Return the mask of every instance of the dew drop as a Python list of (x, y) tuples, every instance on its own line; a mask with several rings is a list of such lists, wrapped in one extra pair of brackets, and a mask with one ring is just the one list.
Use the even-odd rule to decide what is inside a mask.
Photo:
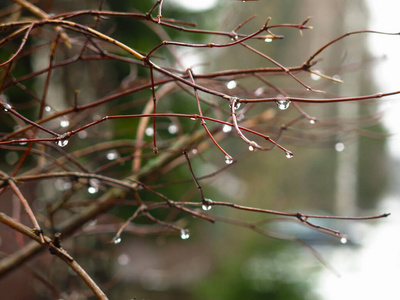
[(196, 118), (194, 117), (190, 117), (190, 120), (196, 120)]
[(69, 126), (70, 122), (67, 120), (61, 120), (60, 122), (60, 126), (64, 128)]
[(340, 240), (340, 241), (342, 244), (346, 244), (347, 242), (348, 241), (346, 237), (342, 237)]
[(293, 157), (293, 153), (289, 151), (286, 151), (285, 154), (286, 158), (290, 159), (291, 158)]
[(6, 112), (10, 112), (8, 111), (13, 108), (12, 107), (11, 105), (7, 103), (3, 103), (3, 111)]
[(64, 147), (68, 144), (68, 140), (66, 139), (62, 140), (62, 139), (58, 140), (57, 139), (56, 144), (60, 147)]
[(284, 110), (288, 109), (291, 101), (289, 101), (285, 99), (281, 99), (277, 101), (276, 100), (276, 104), (280, 110)]
[(260, 87), (256, 89), (254, 93), (255, 96), (261, 96), (264, 92), (264, 88)]
[(314, 119), (310, 119), (309, 122), (312, 126), (313, 125), (316, 123), (316, 120)]
[(198, 150), (195, 148), (191, 150), (192, 154), (196, 155), (197, 153), (198, 155)]
[(205, 198), (203, 202), (202, 208), (204, 211), (208, 211), (211, 210), (213, 202), (211, 199)]
[(249, 151), (255, 151), (257, 146), (258, 146), (256, 142), (252, 141), (249, 143), (249, 148), (248, 146)]
[(118, 152), (115, 150), (110, 150), (112, 151), (108, 152), (106, 156), (108, 160), (113, 161), (111, 160), (116, 160), (119, 156)]
[(234, 80), (230, 80), (232, 81), (229, 81), (226, 85), (228, 89), (233, 89), (237, 87), (237, 82)]
[(182, 239), (184, 240), (189, 238), (190, 236), (189, 231), (186, 229), (182, 229), (181, 232), (181, 239)]
[(171, 124), (170, 126), (169, 124), (168, 131), (170, 134), (176, 134), (178, 132), (178, 128), (175, 124)]
[(335, 150), (338, 152), (340, 152), (344, 151), (345, 147), (345, 145), (341, 142), (339, 142), (335, 144)]
[(28, 142), (24, 142), (28, 139), (24, 138), (21, 138), (19, 144), (20, 145), (26, 145), (27, 143)]
[(265, 38), (264, 41), (268, 43), (273, 41), (273, 39), (269, 38)]
[(153, 128), (151, 127), (147, 127), (145, 130), (146, 137), (147, 136), (153, 136), (154, 132)]
[(114, 244), (118, 244), (121, 243), (121, 238), (119, 237), (114, 240)]
[(68, 133), (64, 133), (64, 134), (58, 136), (57, 141), (56, 139), (56, 144), (60, 147), (65, 147), (68, 143), (68, 137), (69, 139)]
[(94, 194), (98, 192), (98, 188), (91, 186), (88, 188), (88, 191), (90, 194)]
[(89, 180), (89, 184), (90, 186), (88, 188), (88, 193), (93, 194), (97, 193), (99, 190), (100, 185), (100, 181), (97, 179), (93, 179), (93, 178)]
[(228, 164), (232, 164), (233, 163), (233, 159), (231, 157), (227, 156), (225, 156), (225, 163)]
[(45, 106), (44, 110), (47, 112), (50, 112), (51, 111), (51, 107), (49, 106)]
[(240, 108), (241, 104), (242, 103), (238, 102), (238, 98), (236, 97), (232, 97), (234, 98), (231, 98), (230, 102), (230, 106), (231, 108), (233, 104), (234, 105), (234, 109), (236, 110)]
[(222, 129), (222, 130), (224, 133), (228, 133), (232, 131), (232, 126), (226, 125), (224, 125)]

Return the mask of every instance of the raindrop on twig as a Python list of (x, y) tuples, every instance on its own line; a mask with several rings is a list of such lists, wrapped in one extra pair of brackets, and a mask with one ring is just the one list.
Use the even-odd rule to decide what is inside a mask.
[(189, 238), (190, 236), (189, 230), (185, 229), (182, 229), (181, 232), (181, 239), (185, 239), (184, 240)]
[(228, 82), (226, 86), (227, 86), (228, 89), (233, 89), (237, 87), (237, 82), (234, 80), (232, 80)]
[(231, 157), (227, 156), (225, 156), (225, 163), (228, 164), (232, 164), (233, 163), (233, 159)]
[(6, 112), (10, 112), (8, 111), (13, 108), (12, 107), (11, 105), (7, 103), (3, 103), (3, 111)]
[(211, 199), (205, 198), (203, 201), (202, 209), (205, 211), (207, 211), (211, 210), (213, 202)]
[(286, 158), (290, 159), (291, 158), (293, 157), (293, 153), (289, 151), (286, 151), (285, 154)]
[(276, 101), (276, 104), (280, 110), (284, 110), (288, 109), (291, 102), (291, 101), (285, 99), (281, 99)]

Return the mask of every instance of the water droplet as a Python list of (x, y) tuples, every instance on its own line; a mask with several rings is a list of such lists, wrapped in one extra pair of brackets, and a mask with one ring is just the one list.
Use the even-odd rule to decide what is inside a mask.
[(145, 130), (145, 134), (148, 136), (153, 136), (154, 132), (153, 128), (151, 127), (147, 127)]
[(64, 134), (58, 136), (56, 142), (56, 144), (60, 147), (65, 147), (68, 143), (68, 137), (69, 139), (68, 133), (64, 133)]
[(232, 131), (232, 126), (228, 125), (224, 125), (222, 129), (222, 130), (224, 133), (228, 133)]
[(112, 151), (108, 152), (106, 156), (108, 160), (113, 161), (111, 160), (116, 160), (119, 156), (118, 152), (115, 150), (110, 150)]
[(251, 151), (255, 151), (257, 146), (259, 145), (255, 142), (253, 141), (251, 141), (248, 148), (250, 152)]
[(234, 106), (234, 110), (236, 110), (240, 108), (241, 104), (242, 103), (238, 102), (238, 98), (236, 97), (232, 97), (234, 98), (231, 98), (230, 102), (230, 106), (231, 108), (233, 104)]
[(339, 142), (335, 144), (335, 150), (338, 152), (340, 152), (344, 151), (345, 147), (345, 145), (341, 142)]
[(28, 143), (23, 141), (28, 140), (25, 138), (21, 138), (19, 144), (20, 145), (25, 145)]
[(64, 128), (69, 126), (70, 122), (67, 120), (61, 120), (60, 122), (60, 126)]
[(289, 151), (286, 151), (285, 154), (286, 158), (290, 158), (289, 159), (293, 157), (293, 153)]
[(254, 93), (255, 96), (261, 96), (264, 92), (264, 88), (260, 87), (256, 89)]
[(120, 237), (119, 237), (114, 240), (114, 244), (118, 244), (122, 242), (120, 241), (122, 241)]
[(225, 156), (225, 163), (228, 164), (232, 164), (233, 163), (233, 159), (231, 157), (227, 156)]
[(185, 239), (184, 240), (189, 238), (190, 236), (190, 234), (188, 230), (186, 229), (182, 229), (181, 232), (181, 239)]
[(196, 155), (198, 152), (199, 151), (195, 148), (191, 150), (192, 154)]
[(203, 202), (202, 208), (204, 211), (208, 211), (211, 210), (213, 202), (211, 199), (205, 198)]
[(96, 187), (91, 186), (88, 188), (88, 192), (91, 194), (94, 194), (98, 192), (98, 188)]
[(230, 39), (233, 41), (235, 41), (239, 39), (238, 35), (236, 35)]
[(228, 89), (233, 89), (237, 87), (237, 82), (234, 80), (230, 80), (232, 81), (229, 81), (226, 85)]
[[(311, 72), (310, 76), (312, 80), (317, 81), (321, 79), (321, 77), (319, 75), (312, 73)], [(315, 70), (315, 72), (319, 73), (320, 72), (319, 70)]]
[(12, 107), (11, 105), (7, 103), (3, 103), (3, 111), (6, 112), (10, 112), (8, 111), (13, 108)]
[(62, 140), (62, 139), (58, 140), (57, 139), (56, 144), (60, 147), (64, 147), (68, 144), (68, 140), (66, 139)]
[(276, 100), (276, 104), (280, 110), (284, 110), (288, 109), (291, 101), (289, 101), (285, 99), (281, 99), (277, 101)]
[(170, 134), (176, 134), (178, 132), (178, 128), (175, 124), (171, 124), (170, 126), (169, 124), (168, 131)]
[(273, 40), (272, 38), (265, 38), (264, 41), (269, 43), (270, 42), (274, 41)]
[(90, 186), (88, 187), (88, 191), (90, 194), (94, 194), (98, 192), (99, 190), (100, 185), (100, 181), (97, 179), (93, 178), (89, 180), (89, 184)]
[(51, 107), (49, 106), (45, 106), (44, 110), (47, 112), (50, 112), (51, 111)]
[(309, 122), (312, 126), (313, 125), (316, 123), (316, 120), (314, 119), (310, 119)]
[(342, 237), (340, 240), (340, 241), (342, 244), (346, 244), (347, 242), (348, 241), (346, 237)]

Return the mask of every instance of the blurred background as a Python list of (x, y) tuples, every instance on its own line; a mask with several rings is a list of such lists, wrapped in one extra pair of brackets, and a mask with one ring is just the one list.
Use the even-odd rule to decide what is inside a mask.
[[(183, 218), (191, 237), (184, 241), (177, 235), (153, 235), (125, 234), (118, 245), (107, 244), (113, 232), (90, 231), (91, 226), (101, 228), (98, 220), (86, 225), (87, 229), (63, 244), (100, 284), (110, 299), (183, 299), (187, 300), (280, 299), (394, 299), (400, 266), (399, 210), (400, 151), (397, 96), (373, 101), (321, 104), (301, 104), (302, 109), (318, 121), (314, 124), (305, 119), (285, 132), (280, 142), (295, 154), (290, 160), (280, 151), (252, 152), (233, 134), (223, 141), (222, 146), (238, 161), (233, 167), (215, 177), (201, 181), (206, 198), (280, 211), (313, 214), (353, 216), (375, 215), (390, 212), (391, 216), (382, 220), (356, 221), (318, 220), (316, 224), (339, 230), (349, 238), (345, 241), (310, 229), (290, 220), (235, 210), (225, 207), (212, 207), (211, 213), (222, 219), (214, 225), (188, 216)], [(291, 28), (279, 28), (273, 31), (285, 39), (267, 40), (262, 46), (257, 42), (258, 49), (287, 67), (300, 65), (323, 45), (347, 32), (366, 29), (399, 32), (399, 22), (393, 14), (399, 8), (395, 1), (390, 1), (338, 0), (272, 0), (246, 1), (224, 0), (164, 0), (162, 16), (196, 22), (201, 29), (229, 31), (255, 13), (255, 18), (241, 28), (239, 32), (249, 33), (260, 29), (268, 17), (272, 18), (269, 24), (300, 23), (309, 17), (312, 30), (299, 31)], [(328, 95), (347, 96), (365, 95), (399, 90), (398, 77), (395, 72), (400, 65), (397, 53), (400, 48), (399, 37), (363, 34), (347, 37), (320, 54), (316, 69), (345, 83), (338, 84), (316, 76), (301, 77), (314, 88), (326, 91)], [(196, 73), (209, 73), (217, 70), (271, 66), (263, 58), (252, 55), (244, 48), (237, 47), (233, 52), (230, 48), (208, 49), (176, 48), (182, 68), (192, 67)], [(114, 36), (148, 53), (161, 39), (140, 22), (116, 18), (110, 30), (116, 30)], [(27, 270), (19, 270), (0, 280), (0, 290), (7, 292), (11, 299), (53, 299), (42, 285), (34, 284), (26, 287), (25, 291), (18, 290), (21, 276), (31, 278)], [(197, 177), (219, 170), (225, 162), (214, 148), (191, 160)], [(283, 112), (270, 103), (260, 105), (273, 117), (265, 127), (273, 138), (278, 135), (280, 126), (296, 118), (298, 112), (291, 107)], [(226, 81), (226, 90), (239, 96), (253, 90), (255, 96), (268, 96), (268, 90), (259, 82), (243, 78)], [(66, 269), (62, 262), (54, 262), (46, 275), (66, 290), (65, 299), (82, 299), (72, 292), (78, 285), (72, 272), (67, 279), (57, 275)], [(176, 201), (198, 199), (197, 187), (192, 181), (160, 190)], [(166, 30), (171, 40), (204, 43), (228, 43), (227, 37), (188, 34), (173, 30)], [(105, 1), (105, 10), (146, 12), (154, 2), (147, 1)], [(111, 63), (98, 74), (100, 83), (103, 73), (113, 74), (115, 82), (141, 74), (142, 70)], [(282, 239), (261, 235), (253, 230), (227, 222), (224, 218), (236, 219), (245, 222), (260, 222), (271, 235), (286, 237)], [(112, 82), (88, 90), (83, 87), (91, 78), (85, 78), (80, 93), (89, 101), (111, 87)], [(293, 80), (277, 76), (270, 79), (276, 85), (298, 94), (299, 86)], [(160, 184), (183, 177), (190, 180), (186, 165), (174, 171), (169, 178), (154, 183)], [(77, 0), (52, 3), (57, 12), (77, 9)], [(68, 189), (67, 183), (56, 180), (43, 198)], [(3, 169), (13, 167), (19, 158), (8, 151), (1, 162)], [(6, 242), (11, 233), (1, 232), (1, 249), (5, 254), (13, 250)], [(131, 210), (123, 208), (112, 213), (122, 221), (131, 215)], [(98, 7), (98, 1), (79, 1), (79, 9)], [(186, 109), (173, 100), (168, 108), (174, 111)], [(29, 264), (33, 268), (45, 260), (43, 254)], [(251, 117), (254, 111), (243, 106), (244, 117)], [(48, 93), (60, 93), (59, 86), (53, 86)], [(60, 110), (66, 97), (58, 94)], [(127, 127), (122, 120), (112, 129)], [(40, 57), (36, 57), (31, 66), (40, 65)], [(130, 133), (120, 130), (120, 137), (129, 137)], [(189, 96), (183, 93), (176, 96), (182, 99)], [(175, 134), (166, 122), (165, 129)], [(105, 161), (90, 161), (100, 166)], [(136, 107), (128, 107), (128, 111), (135, 111)], [(74, 89), (78, 82), (70, 82)], [(107, 136), (106, 124), (103, 133)]]

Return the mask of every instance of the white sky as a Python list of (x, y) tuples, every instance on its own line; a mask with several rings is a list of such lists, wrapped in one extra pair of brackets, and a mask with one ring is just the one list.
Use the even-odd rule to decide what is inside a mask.
[[(382, 92), (387, 92), (400, 90), (400, 81), (398, 76), (400, 65), (400, 36), (393, 36), (371, 35), (369, 41), (372, 52), (376, 55), (386, 55), (387, 59), (376, 67), (375, 78)], [(400, 4), (400, 0), (367, 0), (371, 13), (371, 21), (369, 29), (390, 32), (400, 32), (400, 17), (399, 19)], [(383, 111), (385, 111), (384, 122), (387, 126), (390, 132), (394, 134), (390, 140), (389, 147), (391, 154), (400, 159), (400, 95), (391, 97), (392, 101), (384, 101)]]
[(181, 6), (188, 10), (197, 11), (205, 10), (210, 8), (214, 6), (218, 0), (167, 0), (168, 2), (176, 4)]

